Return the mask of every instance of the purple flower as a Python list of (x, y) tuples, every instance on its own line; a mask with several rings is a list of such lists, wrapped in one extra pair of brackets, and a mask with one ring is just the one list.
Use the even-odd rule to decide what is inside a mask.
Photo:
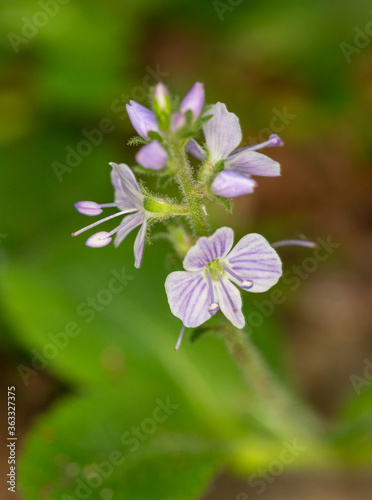
[(154, 131), (159, 132), (157, 121), (155, 114), (147, 108), (143, 106), (135, 101), (131, 100), (129, 104), (125, 105), (131, 122), (133, 126), (139, 135), (147, 140), (149, 131)]
[(168, 160), (168, 156), (166, 151), (162, 145), (156, 140), (154, 140), (142, 147), (136, 154), (135, 158), (138, 164), (147, 169), (158, 170), (162, 169), (166, 165)]
[(196, 82), (184, 98), (181, 103), (180, 108), (181, 113), (186, 113), (187, 111), (191, 111), (194, 119), (197, 119), (200, 115), (203, 109), (204, 105), (205, 97), (205, 93), (203, 84), (199, 82)]
[(282, 267), (280, 257), (263, 236), (254, 233), (244, 236), (232, 250), (234, 236), (233, 229), (226, 227), (222, 227), (209, 237), (201, 237), (197, 242), (188, 252), (183, 262), (184, 271), (173, 272), (166, 278), (165, 287), (171, 311), (174, 315), (182, 320), (183, 326), (176, 348), (178, 348), (184, 331), (184, 327), (197, 327), (206, 321), (220, 309), (229, 321), (238, 328), (244, 328), (245, 320), (241, 310), (242, 302), (239, 290), (236, 286), (254, 293), (263, 292), (267, 290), (277, 283), (282, 273)]
[[(254, 150), (269, 146), (278, 146), (284, 144), (276, 134), (270, 136), (269, 140), (257, 145), (243, 148), (236, 150), (242, 139), (242, 134), (238, 118), (235, 114), (229, 112), (224, 104), (218, 102), (208, 110), (208, 114), (214, 115), (203, 127), (206, 143), (209, 153), (208, 162), (214, 166), (220, 161), (224, 161), (224, 170), (217, 174), (212, 184), (212, 189), (215, 194), (225, 197), (235, 197), (252, 192), (256, 184), (250, 177), (251, 175), (266, 176), (280, 176), (280, 167), (279, 163)], [(200, 160), (205, 160), (205, 152), (196, 141), (190, 140), (187, 146), (188, 152)]]
[(108, 245), (112, 240), (112, 236), (116, 233), (114, 244), (116, 248), (135, 227), (141, 226), (134, 244), (135, 267), (139, 268), (141, 264), (143, 253), (146, 232), (147, 222), (151, 214), (146, 211), (143, 206), (144, 196), (139, 187), (134, 175), (129, 167), (124, 164), (111, 163), (112, 170), (111, 177), (115, 192), (115, 203), (100, 204), (90, 201), (82, 201), (75, 204), (76, 209), (82, 214), (90, 216), (95, 216), (102, 213), (102, 208), (112, 207), (116, 207), (121, 211), (96, 222), (72, 234), (72, 236), (76, 236), (100, 224), (116, 217), (128, 214), (116, 228), (109, 232), (105, 231), (101, 231), (88, 238), (86, 245), (92, 248), (99, 248)]

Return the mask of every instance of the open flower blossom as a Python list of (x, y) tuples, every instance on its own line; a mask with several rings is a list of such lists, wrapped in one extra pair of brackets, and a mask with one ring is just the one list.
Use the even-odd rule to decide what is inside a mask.
[[(257, 184), (251, 177), (252, 175), (263, 176), (280, 176), (280, 167), (279, 163), (260, 153), (255, 152), (259, 149), (270, 146), (279, 146), (283, 144), (282, 140), (276, 135), (272, 134), (267, 141), (257, 145), (236, 149), (242, 141), (242, 133), (238, 118), (235, 114), (228, 111), (225, 104), (219, 102), (208, 109), (207, 114), (214, 115), (203, 127), (206, 143), (209, 153), (208, 162), (213, 166), (223, 160), (225, 169), (218, 173), (212, 183), (212, 191), (218, 196), (230, 198), (252, 193)], [(193, 138), (187, 145), (188, 152), (200, 160), (205, 160), (205, 151)]]
[(185, 327), (197, 327), (217, 313), (219, 309), (233, 325), (240, 329), (244, 327), (245, 321), (242, 311), (242, 301), (240, 293), (236, 285), (242, 289), (255, 293), (264, 292), (276, 284), (282, 273), (282, 266), (281, 261), (277, 253), (263, 236), (254, 233), (246, 235), (237, 243), (233, 249), (234, 233), (232, 229), (227, 227), (221, 227), (212, 236), (199, 238), (197, 242), (188, 252), (183, 262), (184, 271), (175, 271), (166, 278), (165, 287), (171, 311), (174, 315), (182, 320), (183, 325), (176, 349), (179, 347)]
[(102, 223), (123, 215), (126, 215), (118, 226), (109, 232), (105, 231), (98, 232), (87, 239), (86, 245), (92, 248), (98, 248), (106, 246), (112, 241), (112, 237), (116, 234), (114, 244), (116, 248), (132, 230), (139, 226), (141, 226), (134, 244), (135, 267), (139, 268), (141, 264), (145, 240), (147, 221), (152, 215), (146, 211), (143, 204), (144, 200), (144, 195), (140, 189), (133, 173), (127, 165), (123, 164), (110, 163), (112, 168), (111, 177), (115, 192), (115, 203), (99, 204), (92, 201), (80, 201), (75, 204), (76, 209), (82, 214), (90, 216), (96, 216), (101, 214), (103, 208), (116, 207), (121, 211), (98, 221), (72, 234), (72, 236), (76, 236)]
[[(190, 111), (194, 120), (198, 119), (202, 112), (204, 105), (205, 95), (203, 83), (196, 82), (181, 102), (179, 110), (174, 112), (171, 118), (171, 128), (174, 133), (181, 129), (187, 122), (186, 112)], [(147, 140), (150, 132), (152, 131), (162, 135), (162, 131), (159, 125), (156, 114), (152, 111), (133, 100), (131, 100), (126, 106), (129, 118), (134, 128), (141, 137)], [(166, 165), (168, 158), (166, 151), (158, 141), (152, 141), (140, 149), (136, 156), (137, 162), (146, 169), (159, 170)], [(164, 84), (160, 82), (156, 86), (154, 90), (154, 98), (159, 110), (166, 110), (169, 99), (168, 91)]]

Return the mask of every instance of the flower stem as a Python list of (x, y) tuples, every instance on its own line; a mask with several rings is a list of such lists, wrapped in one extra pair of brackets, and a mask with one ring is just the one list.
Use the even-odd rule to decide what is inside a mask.
[(324, 432), (319, 418), (308, 409), (278, 382), (270, 371), (258, 350), (250, 340), (247, 333), (229, 325), (222, 334), (228, 349), (235, 359), (247, 383), (254, 393), (261, 404), (256, 409), (260, 420), (276, 434), (285, 437), (303, 436), (313, 439), (317, 437), (321, 440)]
[(201, 236), (210, 234), (210, 229), (206, 213), (192, 175), (192, 173), (186, 156), (184, 147), (175, 148), (174, 159), (177, 165), (177, 173), (176, 178), (184, 195), (190, 211), (190, 217), (194, 231), (197, 236)]

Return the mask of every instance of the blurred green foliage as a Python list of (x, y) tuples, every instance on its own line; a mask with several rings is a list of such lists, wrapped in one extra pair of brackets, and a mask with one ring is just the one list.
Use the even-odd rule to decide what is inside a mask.
[[(25, 21), (41, 10), (40, 2), (21, 0), (1, 5), (0, 79), (0, 138), (2, 165), (0, 173), (1, 233), (8, 236), (1, 240), (1, 321), (4, 332), (0, 341), (28, 352), (30, 368), (35, 351), (41, 354), (53, 335), (64, 331), (69, 322), (75, 322), (81, 331), (42, 368), (69, 385), (72, 395), (64, 397), (32, 430), (23, 458), (20, 482), (27, 499), (75, 497), (78, 477), (86, 480), (92, 473), (90, 464), (107, 461), (112, 451), (119, 450), (126, 459), (93, 490), (90, 498), (110, 499), (115, 492), (124, 498), (144, 500), (155, 494), (161, 499), (195, 499), (219, 470), (227, 465), (245, 474), (272, 461), (282, 449), (282, 436), (278, 436), (258, 418), (267, 411), (248, 388), (219, 337), (208, 334), (192, 344), (187, 341), (175, 356), (173, 348), (180, 324), (169, 312), (163, 287), (171, 248), (161, 240), (146, 248), (143, 269), (133, 270), (132, 235), (118, 250), (110, 247), (95, 251), (84, 247), (82, 239), (71, 240), (70, 233), (86, 222), (73, 208), (74, 202), (85, 198), (105, 202), (112, 200), (108, 161), (133, 162), (133, 150), (125, 145), (133, 133), (123, 108), (130, 97), (139, 100), (161, 71), (164, 82), (182, 95), (197, 79), (205, 83), (209, 103), (220, 100), (239, 115), (247, 137), (253, 136), (270, 122), (274, 108), (297, 115), (284, 131), (287, 142), (310, 145), (344, 133), (354, 142), (357, 158), (367, 160), (372, 150), (370, 131), (371, 92), (364, 79), (372, 55), (368, 46), (348, 64), (339, 43), (353, 43), (355, 25), (363, 28), (371, 17), (369, 1), (290, 2), (243, 2), (220, 18), (212, 1), (78, 0), (59, 5), (59, 12), (14, 52), (8, 33), (22, 34)], [(372, 392), (366, 390), (361, 398), (350, 396), (332, 435), (324, 440), (306, 440), (306, 450), (295, 465), (333, 463), (339, 460), (360, 464), (372, 459), (369, 441)], [(279, 319), (273, 316), (252, 336), (276, 376), (290, 386)], [(157, 399), (168, 398), (180, 407), (148, 434), (134, 453), (121, 443), (122, 434), (151, 416)], [(86, 132), (98, 128), (103, 119), (111, 119), (114, 130), (59, 179), (53, 164), (66, 164), (67, 146), (76, 151)], [(80, 312), (88, 297), (96, 297), (124, 267), (129, 283), (90, 318)], [(261, 221), (274, 236), (278, 222)], [(246, 221), (237, 217), (234, 223), (246, 232)], [(35, 369), (26, 376), (39, 377)]]

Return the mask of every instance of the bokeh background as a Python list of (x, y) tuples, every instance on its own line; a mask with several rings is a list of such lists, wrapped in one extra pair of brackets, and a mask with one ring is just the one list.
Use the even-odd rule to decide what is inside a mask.
[[(5, 437), (1, 443), (2, 497), (32, 500), (70, 498), (112, 499), (218, 499), (371, 499), (372, 317), (372, 172), (371, 112), (372, 108), (372, 14), (370, 2), (349, 0), (317, 2), (226, 0), (97, 0), (13, 1), (0, 6), (0, 141), (1, 149), (0, 194), (1, 208), (0, 231), (0, 336), (2, 437), (6, 432), (6, 386), (17, 386), (17, 495), (7, 492), (4, 478), (8, 470)], [(313, 250), (298, 248), (281, 249), (285, 269), (292, 278), (311, 256), (312, 268), (297, 284), (277, 284), (286, 299), (254, 329), (251, 338), (279, 381), (315, 412), (326, 430), (322, 438), (307, 435), (300, 411), (292, 413), (297, 425), (286, 436), (274, 432), (275, 415), (269, 405), (256, 406), (253, 396), (218, 335), (206, 334), (193, 343), (188, 335), (179, 353), (173, 351), (180, 324), (168, 311), (163, 283), (173, 261), (170, 245), (158, 238), (146, 249), (143, 266), (138, 272), (133, 266), (133, 234), (117, 250), (112, 246), (94, 251), (84, 246), (84, 237), (72, 239), (69, 234), (88, 222), (72, 208), (77, 200), (112, 201), (108, 161), (133, 163), (135, 150), (126, 144), (133, 134), (124, 105), (132, 98), (145, 105), (148, 88), (161, 80), (181, 96), (197, 81), (205, 82), (208, 103), (221, 101), (240, 117), (245, 145), (259, 142), (275, 131), (285, 140), (285, 147), (266, 152), (282, 163), (282, 178), (262, 178), (254, 195), (236, 200), (233, 217), (218, 209), (212, 211), (211, 220), (215, 227), (225, 224), (234, 228), (237, 236), (257, 231), (270, 241), (302, 237), (332, 241), (335, 245), (323, 261), (314, 261)], [(304, 449), (285, 465), (279, 458), (285, 444), (295, 439)], [(107, 462), (115, 450), (125, 460), (97, 477), (93, 464)], [(154, 424), (153, 411), (169, 397), (174, 407), (163, 422)], [(269, 298), (244, 296), (246, 317)], [(106, 292), (115, 278), (116, 292)], [(82, 145), (90, 134), (95, 144)], [(91, 131), (106, 127), (100, 135)]]

